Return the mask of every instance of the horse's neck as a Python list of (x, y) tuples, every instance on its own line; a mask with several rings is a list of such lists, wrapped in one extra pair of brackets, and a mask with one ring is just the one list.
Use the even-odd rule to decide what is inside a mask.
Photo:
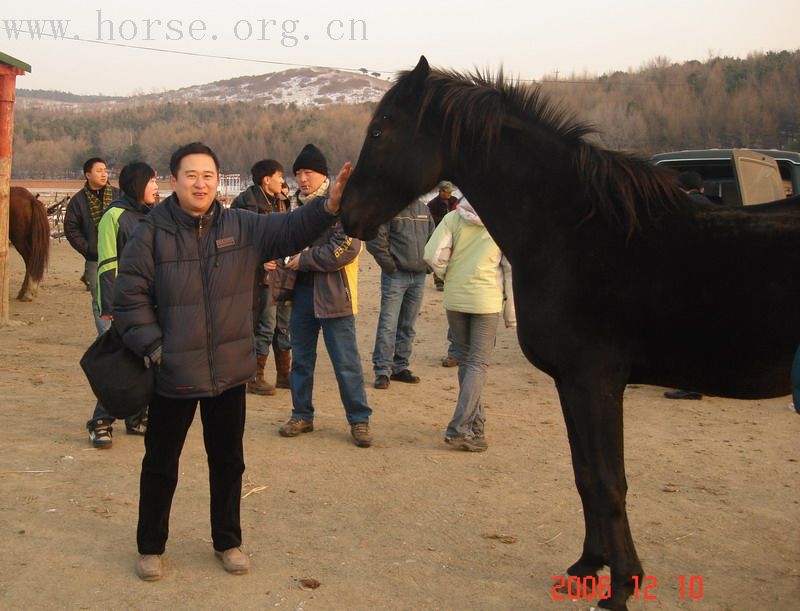
[[(469, 201), (475, 205), (479, 215), (496, 218), (496, 223), (514, 224), (521, 218), (546, 214), (547, 210), (556, 205), (555, 198), (568, 187), (558, 184), (562, 181), (573, 183), (565, 178), (567, 169), (554, 171), (553, 157), (545, 150), (530, 150), (515, 139), (499, 141), (492, 149), (462, 146), (445, 164), (445, 174), (452, 179)], [(536, 211), (531, 209), (530, 201), (538, 202)], [(469, 135), (462, 140), (469, 143)], [(566, 157), (561, 150), (560, 159)]]

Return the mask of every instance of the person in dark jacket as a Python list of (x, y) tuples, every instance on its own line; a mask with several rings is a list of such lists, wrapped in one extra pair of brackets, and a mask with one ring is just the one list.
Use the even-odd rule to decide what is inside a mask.
[[(275, 395), (275, 388), (290, 388), (291, 341), (289, 331), (291, 308), (288, 302), (274, 303), (270, 297), (269, 275), (277, 268), (277, 261), (267, 261), (257, 267), (256, 272), (258, 289), (255, 293), (254, 310), (256, 314), (255, 343), (257, 366), (255, 379), (247, 385), (247, 391), (258, 395)], [(239, 208), (260, 214), (269, 214), (273, 212), (285, 212), (289, 209), (288, 198), (282, 193), (283, 181), (283, 166), (275, 159), (265, 159), (257, 162), (251, 168), (253, 185), (239, 195), (231, 204), (231, 208)], [(271, 345), (274, 345), (274, 354), (277, 373), (276, 382), (274, 386), (265, 379), (264, 373)]]
[(101, 318), (96, 295), (98, 258), (97, 247), (97, 228), (103, 213), (113, 201), (119, 197), (119, 191), (109, 184), (108, 170), (104, 161), (96, 156), (84, 162), (83, 170), (86, 181), (82, 189), (73, 195), (68, 204), (64, 219), (64, 233), (71, 246), (82, 255), (85, 261), (83, 277), (91, 292), (93, 316), (98, 335), (102, 334), (110, 324)]
[(172, 194), (141, 221), (125, 247), (114, 289), (114, 320), (126, 345), (155, 367), (156, 392), (150, 405), (140, 483), (137, 574), (145, 581), (162, 578), (162, 557), (168, 536), (170, 507), (177, 483), (180, 454), (199, 401), (209, 468), (212, 546), (227, 572), (241, 574), (249, 571), (249, 558), (241, 551), (240, 500), (244, 467), (243, 442), (246, 401), (245, 385), (255, 374), (252, 303), (253, 271), (261, 262), (287, 256), (304, 248), (337, 219), (341, 193), (352, 168), (346, 163), (329, 194), (292, 213), (261, 215), (224, 207), (215, 199), (219, 180), (219, 164), (214, 151), (198, 142), (184, 146), (173, 153), (170, 163)]
[[(321, 330), (335, 373), (340, 395), (355, 445), (364, 448), (371, 446), (372, 438), (369, 429), (369, 421), (372, 411), (367, 402), (361, 363), (356, 340), (355, 317), (357, 310), (357, 272), (361, 241), (345, 234), (340, 222), (330, 228), (307, 249), (292, 257), (285, 266), (297, 272), (292, 300), (291, 331), (293, 358), (291, 374), (292, 412), (290, 419), (280, 427), (279, 434), (284, 437), (292, 437), (313, 431), (314, 409), (312, 398), (318, 339)], [(299, 187), (298, 200), (300, 210), (325, 198), (330, 184), (325, 156), (315, 145), (309, 143), (301, 152), (292, 166)]]
[[(455, 209), (459, 199), (451, 194), (456, 189), (452, 182), (448, 181), (441, 181), (438, 186), (439, 192), (437, 196), (429, 201), (427, 205), (431, 213), (435, 226), (441, 222), (444, 216)], [(444, 291), (444, 281), (435, 275), (433, 275), (433, 280), (437, 291)], [(445, 364), (446, 360), (455, 356), (455, 351), (454, 344), (451, 339), (448, 355), (443, 362), (443, 366), (453, 366)], [(454, 359), (456, 364), (458, 359)]]
[(441, 181), (438, 186), (439, 192), (437, 196), (429, 201), (427, 205), (433, 218), (435, 225), (438, 225), (446, 214), (454, 210), (458, 202), (458, 198), (452, 195), (455, 189), (453, 183), (449, 181)]
[[(684, 171), (678, 175), (677, 180), (679, 188), (687, 194), (693, 202), (703, 204), (714, 204), (704, 193), (704, 189), (702, 177), (697, 171)], [(699, 400), (704, 397), (701, 393), (694, 391), (689, 391), (681, 389), (676, 389), (663, 392), (664, 397), (671, 399), (688, 400)]]
[[(454, 184), (449, 181), (441, 181), (439, 184), (439, 194), (427, 203), (436, 226), (438, 226), (446, 214), (456, 209), (459, 199), (451, 194), (456, 190)], [(459, 365), (459, 360), (454, 337), (449, 327), (447, 336), (448, 342), (448, 346), (447, 355), (440, 360), (443, 367), (455, 367)], [(444, 291), (444, 279), (432, 274), (435, 287), (437, 291)]]
[(381, 268), (381, 303), (372, 358), (376, 389), (387, 389), (391, 380), (409, 383), (419, 383), (419, 377), (411, 373), (409, 367), (416, 322), (422, 302), (427, 265), (423, 258), (424, 248), (434, 229), (434, 222), (427, 205), (417, 200), (402, 210), (390, 221), (380, 226), (376, 237), (365, 245)]
[(695, 203), (712, 204), (714, 203), (704, 194), (704, 189), (702, 177), (697, 171), (684, 171), (679, 174), (677, 179), (678, 185)]
[[(111, 322), (113, 309), (113, 288), (116, 278), (120, 256), (127, 241), (140, 220), (147, 214), (158, 199), (158, 185), (155, 172), (149, 165), (143, 162), (131, 162), (120, 171), (119, 182), (122, 196), (111, 204), (104, 213), (98, 225), (97, 251), (98, 257), (97, 290), (98, 308), (104, 321)], [(89, 431), (90, 440), (95, 447), (102, 448), (112, 447), (113, 419), (98, 400), (91, 419), (86, 424)], [(126, 418), (126, 431), (130, 434), (144, 435), (147, 423), (147, 413), (146, 408), (142, 412)]]

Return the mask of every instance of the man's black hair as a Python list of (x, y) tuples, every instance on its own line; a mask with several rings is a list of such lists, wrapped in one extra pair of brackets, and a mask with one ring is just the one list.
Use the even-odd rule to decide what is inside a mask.
[(219, 161), (217, 156), (211, 148), (200, 142), (192, 142), (177, 149), (171, 156), (169, 165), (172, 176), (177, 177), (177, 171), (183, 158), (189, 155), (196, 154), (202, 154), (210, 156), (214, 161), (217, 172), (219, 172)]
[(254, 185), (261, 186), (262, 180), (266, 177), (272, 176), (274, 174), (279, 171), (283, 174), (284, 168), (277, 160), (271, 159), (265, 159), (256, 162), (251, 169), (251, 174)]
[(84, 175), (90, 172), (93, 168), (96, 163), (102, 163), (105, 165), (107, 165), (105, 161), (101, 158), (97, 157), (92, 157), (84, 162), (83, 167), (83, 171)]
[(688, 191), (696, 190), (699, 191), (703, 188), (703, 180), (701, 175), (695, 171), (684, 171), (679, 174), (677, 180), (679, 185), (683, 190)]

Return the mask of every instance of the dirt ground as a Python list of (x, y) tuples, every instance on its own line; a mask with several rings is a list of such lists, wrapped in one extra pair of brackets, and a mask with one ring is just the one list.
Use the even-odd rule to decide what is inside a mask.
[[(361, 255), (359, 343), (372, 408), (375, 446), (358, 450), (351, 442), (327, 354), (321, 346), (315, 394), (317, 411), (316, 432), (293, 439), (279, 438), (277, 429), (291, 411), (288, 390), (271, 397), (248, 397), (245, 488), (242, 506), (244, 549), (253, 563), (249, 576), (226, 575), (212, 553), (209, 530), (207, 474), (199, 420), (194, 424), (182, 457), (181, 477), (174, 504), (163, 581), (143, 583), (134, 574), (139, 465), (143, 454), (142, 439), (117, 430), (112, 450), (94, 450), (84, 428), (94, 400), (77, 362), (94, 335), (89, 296), (79, 281), (83, 261), (65, 242), (54, 242), (50, 266), (38, 298), (32, 303), (11, 302), (12, 325), (0, 327), (0, 541), (0, 609), (199, 609), (588, 609), (592, 600), (552, 600), (553, 580), (580, 555), (583, 527), (580, 502), (574, 484), (564, 426), (553, 383), (524, 360), (512, 330), (500, 330), (486, 389), (488, 451), (479, 455), (453, 451), (441, 441), (457, 395), (456, 371), (438, 365), (447, 345), (442, 297), (428, 284), (411, 365), (423, 381), (415, 387), (394, 382), (387, 391), (372, 390), (371, 352), (378, 307), (378, 268), (369, 254)], [(629, 516), (650, 589), (631, 602), (631, 609), (796, 609), (800, 601), (800, 538), (798, 531), (800, 417), (788, 410), (789, 398), (746, 402), (708, 397), (700, 401), (672, 401), (662, 398), (663, 388), (642, 386), (626, 390), (626, 445)], [(22, 259), (10, 251), (10, 294), (15, 295), (22, 278)], [(303, 589), (300, 579), (318, 579), (318, 589)]]

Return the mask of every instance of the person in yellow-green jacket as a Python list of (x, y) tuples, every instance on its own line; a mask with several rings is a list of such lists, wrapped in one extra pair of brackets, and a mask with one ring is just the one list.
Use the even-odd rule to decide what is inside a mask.
[(482, 222), (466, 198), (462, 198), (455, 210), (445, 215), (426, 245), (423, 257), (435, 274), (444, 280), (444, 302), (449, 326), (454, 338), (459, 361), (458, 368), (459, 391), (454, 413), (445, 433), (445, 442), (460, 450), (476, 452), (484, 451), (488, 448), (484, 434), (485, 416), (482, 394), (491, 355), (495, 343), (497, 326), (501, 313), (507, 327), (516, 327), (511, 280), (511, 266), (489, 234)]
[[(101, 319), (110, 325), (113, 315), (113, 289), (117, 274), (119, 258), (128, 239), (139, 222), (155, 204), (159, 195), (155, 171), (147, 163), (136, 161), (125, 166), (120, 173), (119, 180), (121, 196), (112, 202), (104, 212), (98, 225), (98, 242), (97, 303)], [(96, 448), (107, 448), (111, 446), (114, 418), (110, 416), (98, 400), (91, 419), (86, 423), (90, 433), (90, 440)], [(126, 431), (130, 434), (145, 435), (147, 423), (147, 408), (145, 410), (126, 419)]]

